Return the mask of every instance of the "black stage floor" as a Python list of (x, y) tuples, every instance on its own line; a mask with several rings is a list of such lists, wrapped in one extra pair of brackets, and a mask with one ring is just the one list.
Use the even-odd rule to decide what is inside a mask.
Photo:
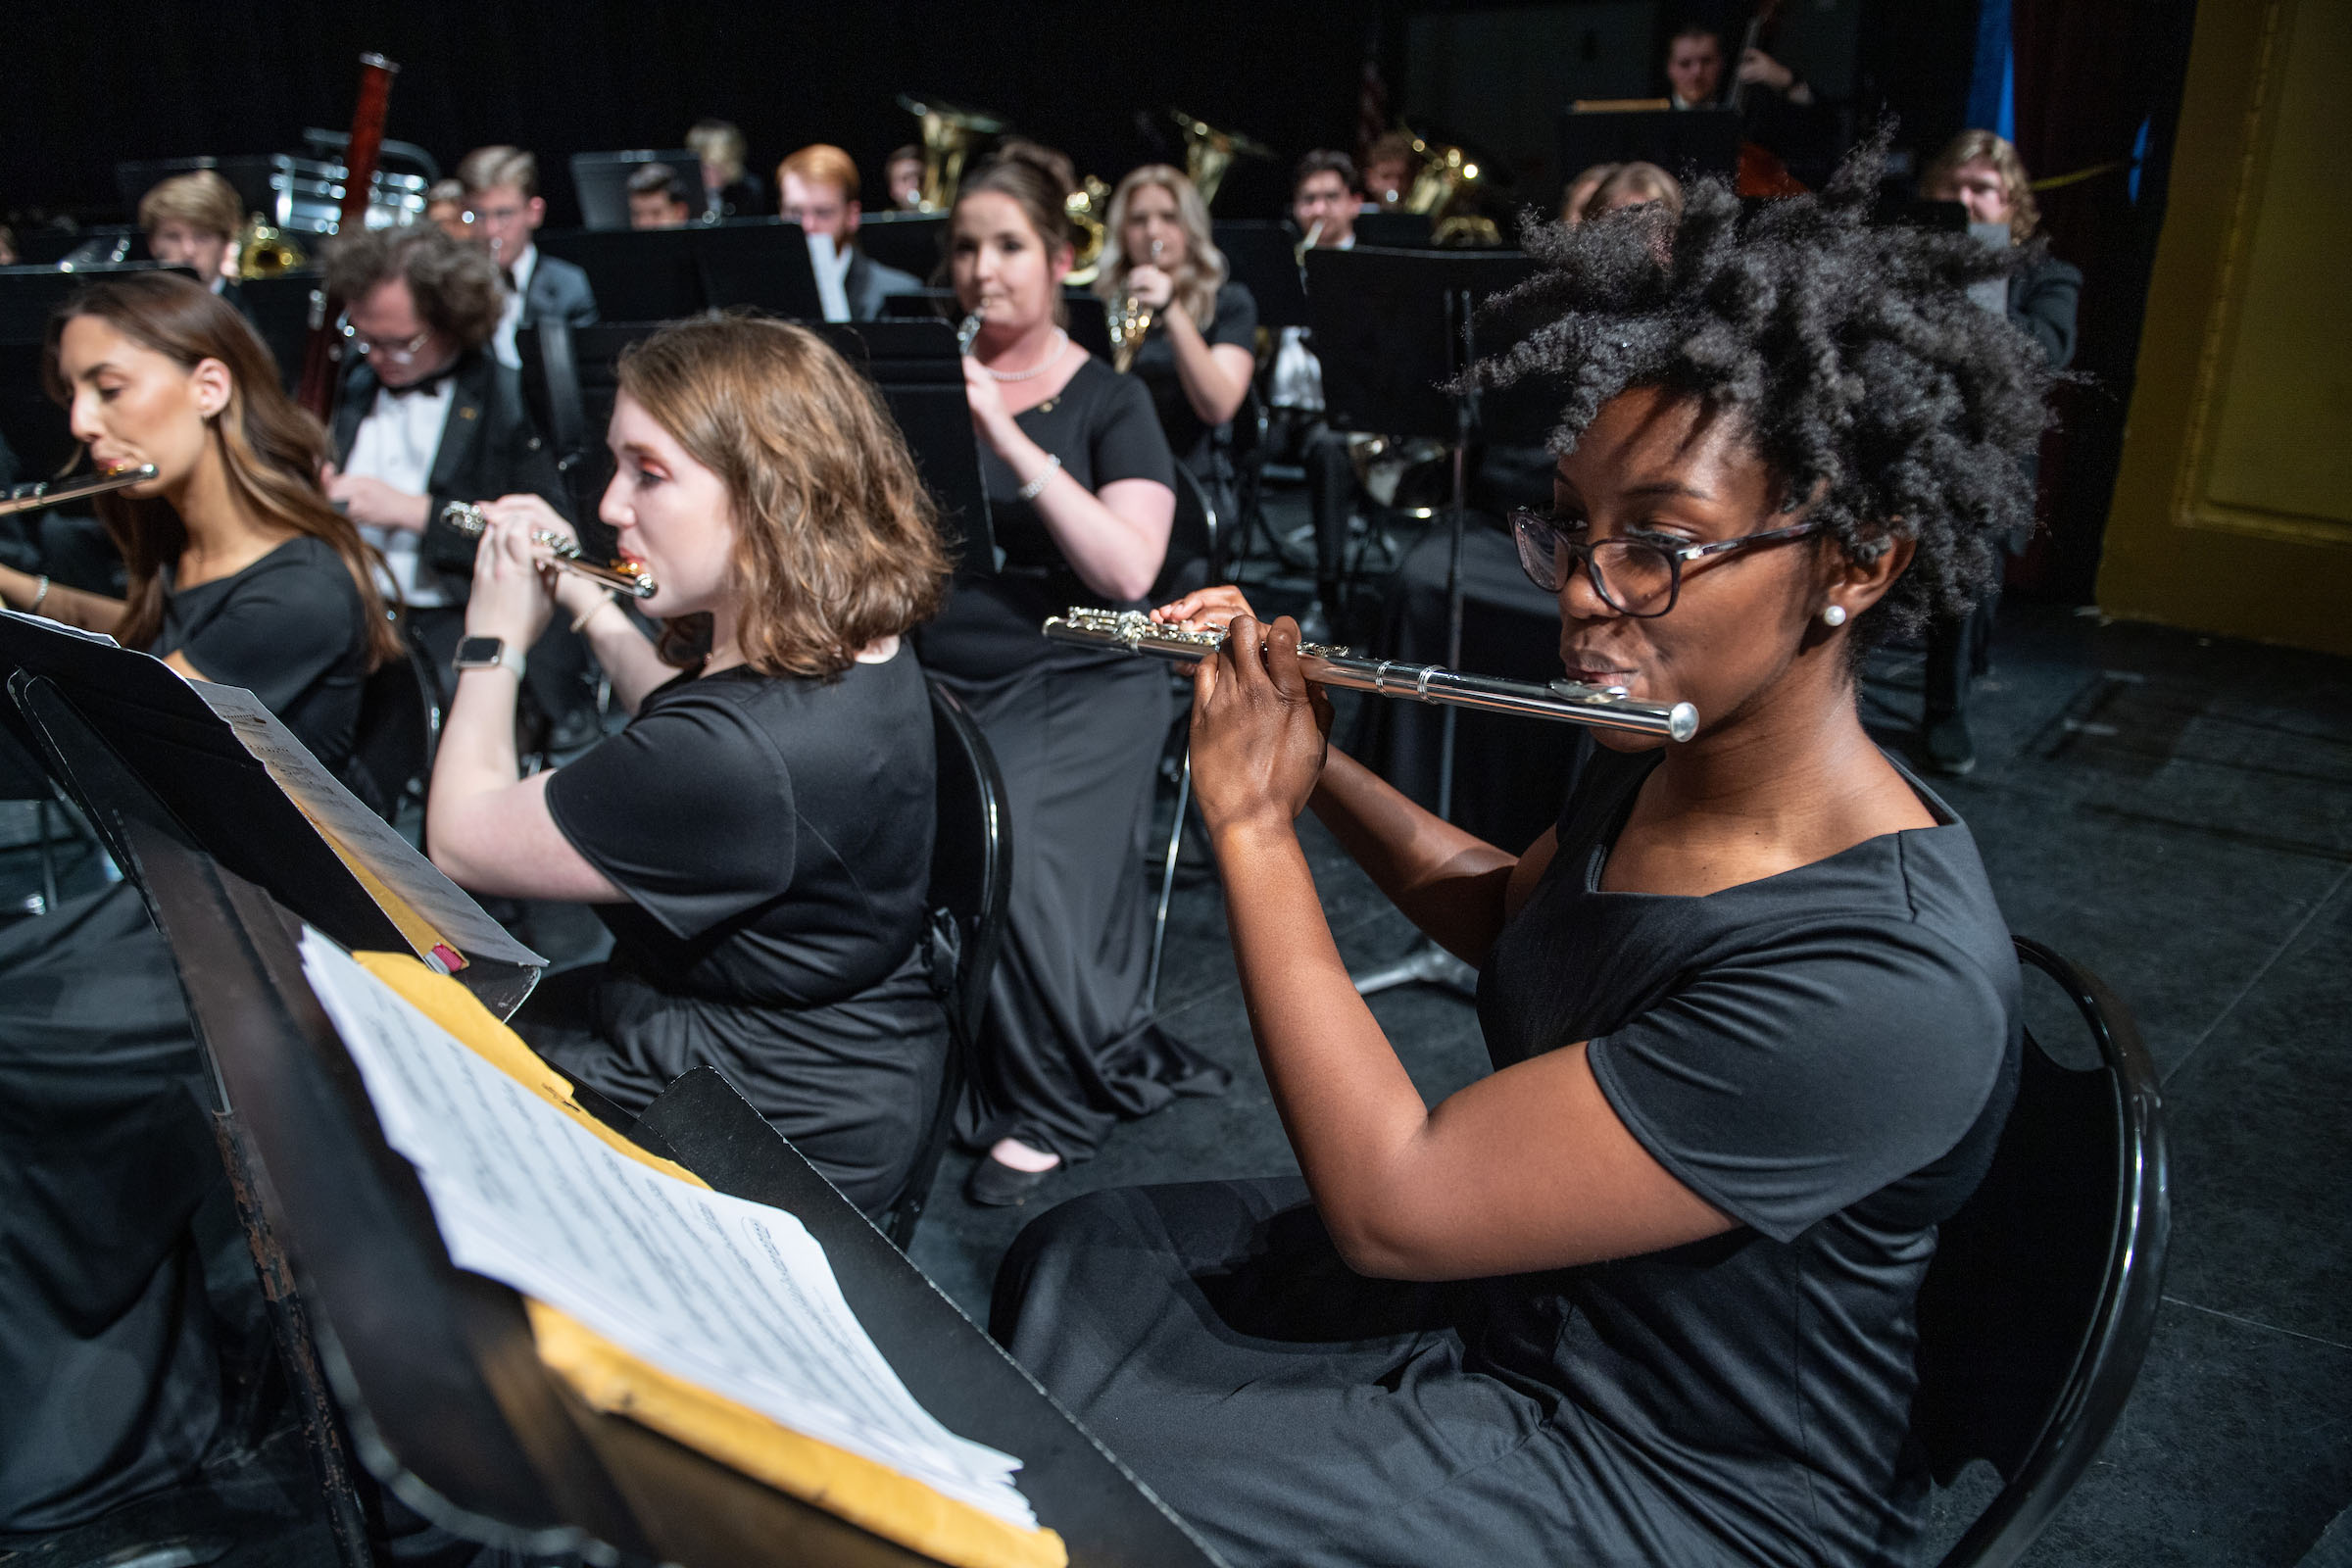
[[(2117, 1434), (2027, 1561), (2035, 1565), (2246, 1565), (2352, 1568), (2352, 662), (2027, 607), (2005, 611), (1991, 678), (1978, 689), (1980, 768), (1943, 788), (1974, 828), (2011, 924), (2100, 972), (2132, 1005), (2162, 1072), (2174, 1159), (2174, 1234), (2165, 1301), (2153, 1348)], [(1212, 875), (1200, 870), (1177, 887), (1160, 996), (1170, 1025), (1235, 1069), (1236, 1085), (1223, 1100), (1186, 1102), (1118, 1133), (1100, 1159), (1057, 1178), (1029, 1211), (975, 1211), (957, 1194), (968, 1159), (951, 1155), (912, 1255), (972, 1315), (983, 1317), (995, 1259), (1034, 1208), (1089, 1189), (1131, 1183), (1270, 1173), (1295, 1169), (1254, 1060)], [(288, 1447), (221, 1478), (221, 1501), (243, 1514), (242, 1544), (221, 1562), (255, 1568), (332, 1563), (324, 1533), (301, 1495), (302, 1461)], [(1441, 1097), (1484, 1070), (1484, 1054), (1468, 1002), (1419, 988), (1380, 996), (1372, 1005), (1427, 1095)], [(1307, 844), (1343, 952), (1358, 965), (1392, 957), (1408, 944), (1409, 929), (1309, 820)], [(1917, 657), (1891, 653), (1873, 661), (1865, 692), (1867, 715), (1896, 742), (1918, 711)], [(96, 1560), (101, 1537), (153, 1540), (154, 1531), (94, 1531), (13, 1555), (26, 1565)], [(38, 884), (28, 852), (0, 855), (0, 892), (19, 898)], [(1990, 1488), (1964, 1480), (1940, 1508), (1952, 1535)], [(545, 950), (588, 939), (578, 921), (549, 920), (532, 928)]]

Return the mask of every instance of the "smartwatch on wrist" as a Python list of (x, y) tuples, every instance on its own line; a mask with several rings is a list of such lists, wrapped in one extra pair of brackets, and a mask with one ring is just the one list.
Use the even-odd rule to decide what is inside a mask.
[(502, 638), (482, 636), (466, 636), (459, 642), (452, 667), (461, 672), (470, 669), (503, 667), (512, 671), (518, 680), (522, 677), (527, 662), (523, 651), (508, 649)]

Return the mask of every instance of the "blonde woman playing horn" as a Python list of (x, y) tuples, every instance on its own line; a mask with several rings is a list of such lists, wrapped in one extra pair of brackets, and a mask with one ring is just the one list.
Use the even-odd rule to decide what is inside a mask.
[(1115, 310), (1128, 295), (1152, 312), (1152, 323), (1129, 368), (1146, 384), (1176, 459), (1219, 495), (1223, 490), (1216, 460), (1219, 442), (1247, 396), (1255, 370), (1256, 305), (1246, 286), (1228, 280), (1228, 265), (1212, 241), (1207, 209), (1190, 178), (1170, 165), (1150, 165), (1133, 171), (1116, 186), (1105, 224), (1117, 242), (1094, 287)]

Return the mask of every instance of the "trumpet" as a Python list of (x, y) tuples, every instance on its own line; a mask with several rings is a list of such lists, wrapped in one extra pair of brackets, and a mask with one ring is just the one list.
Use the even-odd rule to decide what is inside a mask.
[[(1300, 644), (1301, 670), (1310, 682), (1382, 696), (1491, 712), (1550, 719), (1687, 742), (1696, 733), (1699, 717), (1690, 703), (1659, 704), (1633, 701), (1624, 687), (1587, 685), (1558, 678), (1546, 684), (1461, 673), (1436, 665), (1413, 665), (1357, 657), (1340, 646)], [(1212, 655), (1227, 640), (1225, 631), (1193, 631), (1153, 622), (1142, 612), (1073, 607), (1065, 615), (1047, 618), (1042, 631), (1050, 640), (1189, 662)]]
[[(644, 600), (658, 592), (658, 582), (637, 563), (623, 561), (602, 565), (582, 559), (577, 544), (565, 536), (547, 530), (534, 531), (531, 542), (550, 551), (554, 558), (550, 565)], [(464, 535), (479, 538), (489, 525), (480, 506), (454, 501), (443, 508), (442, 518)]]
[[(1123, 293), (1108, 316), (1108, 329), (1113, 351), (1113, 368), (1121, 373), (1128, 371), (1154, 319), (1154, 312), (1132, 292)], [(1163, 247), (1162, 241), (1155, 239), (1151, 244), (1150, 264), (1158, 265)]]
[(0, 516), (76, 501), (155, 479), (160, 471), (152, 463), (120, 466), (82, 478), (19, 484), (0, 492)]

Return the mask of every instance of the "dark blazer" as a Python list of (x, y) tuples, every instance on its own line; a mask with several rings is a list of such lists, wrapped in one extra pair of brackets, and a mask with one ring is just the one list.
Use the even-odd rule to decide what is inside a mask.
[(547, 318), (561, 319), (573, 326), (593, 324), (600, 318), (589, 277), (579, 266), (540, 251), (536, 257), (525, 291), (518, 326), (530, 327)]
[(2082, 274), (2077, 268), (2044, 253), (2010, 274), (2008, 281), (2007, 318), (2042, 347), (2053, 369), (2064, 369), (2074, 357), (2077, 339), (2077, 317)]
[(873, 261), (861, 250), (855, 250), (844, 279), (844, 288), (852, 320), (876, 320), (883, 315), (883, 299), (889, 295), (920, 291), (923, 286), (914, 275)]
[[(524, 402), (519, 371), (500, 364), (484, 348), (462, 355), (452, 377), (453, 393), (448, 419), (428, 476), (429, 518), (419, 544), (419, 563), (437, 574), (445, 591), (462, 602), (469, 588), (477, 541), (442, 520), (443, 508), (452, 501), (472, 503), (517, 493), (540, 494), (562, 516), (571, 517), (570, 501), (551, 451), (535, 428)], [(347, 463), (361, 424), (374, 405), (379, 384), (371, 368), (362, 358), (347, 374), (331, 434), (333, 458), (338, 468)]]

